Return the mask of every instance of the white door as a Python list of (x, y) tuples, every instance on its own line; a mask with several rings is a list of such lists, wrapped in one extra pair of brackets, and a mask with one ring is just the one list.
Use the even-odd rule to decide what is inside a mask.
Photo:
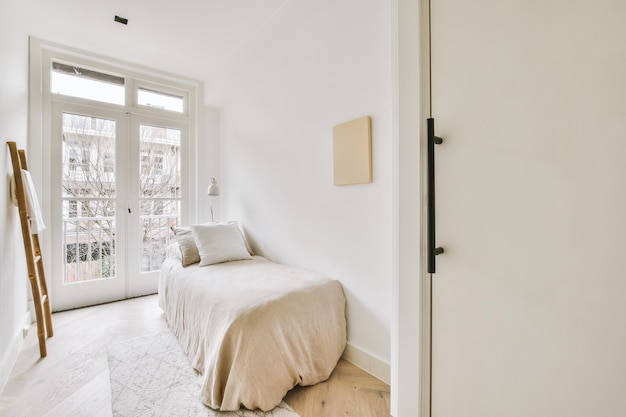
[(131, 146), (129, 153), (130, 160), (128, 176), (129, 213), (128, 236), (129, 260), (128, 264), (129, 284), (129, 296), (133, 297), (156, 292), (162, 262), (165, 258), (167, 247), (173, 239), (172, 227), (180, 224), (182, 217), (182, 201), (189, 189), (183, 185), (189, 182), (182, 164), (187, 158), (186, 138), (187, 134), (186, 123), (145, 116), (130, 115)]
[(183, 185), (187, 179), (182, 164), (186, 157), (186, 123), (66, 102), (55, 102), (52, 107), (53, 154), (52, 193), (52, 233), (55, 243), (52, 249), (52, 287), (55, 311), (112, 301), (156, 292), (161, 264), (173, 236), (171, 227), (181, 223), (183, 198), (188, 191)]
[(55, 102), (52, 108), (52, 155), (51, 192), (52, 220), (51, 229), (54, 242), (52, 246), (52, 280), (53, 308), (59, 310), (101, 303), (125, 298), (127, 293), (126, 263), (128, 254), (125, 235), (128, 221), (127, 206), (128, 183), (124, 174), (128, 163), (128, 135), (127, 118), (123, 112)]
[(626, 2), (606, 0), (548, 1), (478, 1), (431, 0), (432, 113), (442, 145), (436, 145), (436, 218), (437, 244), (446, 250), (437, 259), (437, 271), (433, 275), (432, 382), (431, 414), (436, 417), (549, 417), (626, 416), (626, 366), (626, 166)]

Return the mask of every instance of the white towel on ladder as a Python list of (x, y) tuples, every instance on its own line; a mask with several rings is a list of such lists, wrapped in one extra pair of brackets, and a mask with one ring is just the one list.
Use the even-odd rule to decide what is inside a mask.
[(34, 233), (39, 233), (47, 227), (44, 224), (40, 206), (38, 201), (36, 192), (30, 173), (26, 170), (22, 170), (22, 175), (26, 197), (27, 207), (31, 230)]

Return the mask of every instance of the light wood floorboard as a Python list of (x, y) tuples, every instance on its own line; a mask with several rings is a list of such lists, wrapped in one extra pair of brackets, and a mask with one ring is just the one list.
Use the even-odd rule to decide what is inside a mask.
[[(106, 353), (107, 343), (154, 333), (167, 328), (162, 311), (157, 307), (157, 296), (148, 296), (102, 305), (53, 314), (55, 336), (47, 340), (48, 354), (46, 358), (40, 359), (36, 330), (32, 326), (7, 384), (0, 398), (0, 416), (23, 417), (111, 417), (111, 404), (109, 374)], [(345, 360), (341, 360), (329, 380), (311, 387), (295, 387), (284, 400), (302, 417), (331, 417), (344, 416), (367, 417), (389, 417), (389, 386), (373, 377)]]

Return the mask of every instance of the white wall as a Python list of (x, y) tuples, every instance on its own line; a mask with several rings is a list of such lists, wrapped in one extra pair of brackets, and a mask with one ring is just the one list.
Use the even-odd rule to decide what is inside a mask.
[(204, 107), (199, 130), (199, 136), (200, 140), (197, 143), (197, 155), (201, 155), (197, 164), (197, 204), (196, 213), (198, 222), (206, 222), (211, 221), (210, 207), (213, 206), (215, 220), (219, 219), (220, 211), (220, 197), (209, 197), (206, 192), (212, 177), (217, 179), (221, 176), (219, 174), (220, 164), (219, 149), (220, 139), (219, 118), (220, 114), (219, 109), (211, 107)]
[(12, 167), (6, 141), (13, 140), (22, 148), (26, 147), (27, 123), (28, 76), (28, 41), (18, 9), (18, 0), (3, 0), (0, 4), (0, 50), (2, 54), (0, 61), (0, 172), (2, 176), (0, 183), (0, 393), (4, 386), (22, 344), (21, 329), (28, 317), (27, 308), (28, 283), (23, 246), (17, 209), (10, 203), (9, 182), (12, 175)]
[[(341, 280), (347, 297), (348, 338), (350, 346), (373, 357), (372, 368), (390, 365), (390, 349), (392, 262), (392, 235), (391, 28), (390, 3), (373, 0), (349, 0), (338, 2), (326, 0), (304, 6), (289, 3), (241, 50), (222, 79), (208, 82), (206, 96), (229, 97), (221, 102), (221, 148), (222, 220), (237, 219), (242, 223), (255, 250), (275, 261), (314, 270)], [(332, 126), (365, 115), (372, 115), (373, 183), (338, 187), (333, 185)], [(377, 374), (379, 369), (367, 369)]]

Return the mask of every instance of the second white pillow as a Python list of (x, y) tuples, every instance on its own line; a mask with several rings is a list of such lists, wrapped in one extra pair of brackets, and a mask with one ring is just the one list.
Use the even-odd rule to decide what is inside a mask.
[(200, 262), (199, 266), (202, 266), (231, 261), (252, 259), (246, 247), (237, 223), (233, 222), (228, 224), (220, 223), (214, 223), (195, 225), (190, 226), (200, 255)]

